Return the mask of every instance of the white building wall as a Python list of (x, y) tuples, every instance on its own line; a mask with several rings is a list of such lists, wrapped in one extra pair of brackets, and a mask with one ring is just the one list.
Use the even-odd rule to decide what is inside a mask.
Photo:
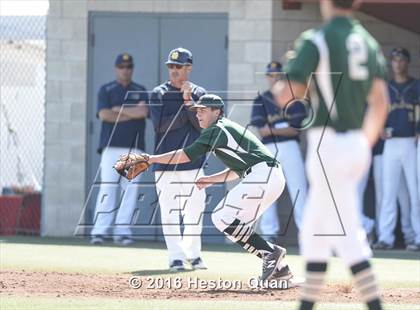
[[(249, 120), (250, 104), (257, 91), (265, 89), (265, 81), (262, 73), (270, 60), (280, 58), (301, 32), (319, 24), (321, 18), (316, 4), (304, 4), (301, 10), (282, 10), (282, 1), (276, 0), (199, 0), (147, 1), (121, 0), (117, 1), (101, 0), (62, 0), (51, 1), (47, 26), (47, 70), (45, 167), (42, 227), (44, 235), (64, 236), (72, 234), (78, 221), (83, 207), (85, 194), (86, 123), (88, 23), (88, 12), (93, 11), (181, 13), (185, 12), (204, 13), (229, 13), (228, 89), (231, 93), (229, 99), (242, 99), (245, 105), (230, 105), (233, 119), (245, 123)], [(408, 46), (413, 56), (413, 65), (411, 71), (414, 76), (419, 76), (420, 58), (418, 54), (420, 49), (420, 36), (362, 14), (356, 14), (384, 47), (386, 55), (394, 45)]]

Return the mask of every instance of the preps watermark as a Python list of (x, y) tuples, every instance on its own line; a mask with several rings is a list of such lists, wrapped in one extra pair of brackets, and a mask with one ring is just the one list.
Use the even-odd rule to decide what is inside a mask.
[(246, 282), (239, 280), (228, 280), (220, 278), (216, 279), (201, 279), (197, 277), (188, 277), (184, 278), (180, 277), (144, 277), (134, 276), (129, 279), (129, 284), (130, 288), (137, 289), (155, 290), (170, 289), (205, 290), (234, 290), (251, 289), (255, 290), (264, 289), (276, 289), (285, 290), (290, 288), (290, 284), (288, 280), (269, 280), (263, 281), (256, 277), (249, 278)]

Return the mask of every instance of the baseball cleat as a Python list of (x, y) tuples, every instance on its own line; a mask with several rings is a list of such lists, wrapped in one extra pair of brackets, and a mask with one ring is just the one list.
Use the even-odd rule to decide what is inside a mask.
[(191, 264), (191, 266), (194, 270), (198, 270), (199, 269), (203, 270), (207, 269), (207, 266), (206, 266), (201, 258), (202, 257), (199, 257), (194, 259), (190, 259), (186, 260)]
[(280, 265), (281, 262), (285, 256), (287, 252), (287, 250), (286, 249), (276, 245), (275, 244), (273, 252), (266, 254), (263, 258), (263, 268), (262, 273), (261, 280), (265, 281), (266, 280), (270, 280)]
[(406, 248), (406, 250), (411, 251), (420, 251), (420, 243), (411, 243), (413, 244), (408, 244)]
[(129, 246), (135, 243), (136, 242), (132, 239), (128, 237), (121, 237), (123, 238), (118, 238), (114, 239), (114, 243), (125, 246)]
[(100, 245), (104, 243), (104, 239), (102, 237), (98, 236), (93, 236), (90, 241), (91, 244), (96, 245)]
[(176, 272), (185, 271), (185, 269), (184, 264), (182, 260), (175, 260), (170, 263), (169, 270), (172, 272)]
[(377, 243), (373, 245), (373, 249), (378, 250), (389, 250), (393, 248), (393, 246), (382, 241), (381, 241), (377, 242)]
[(290, 280), (293, 276), (293, 274), (290, 269), (288, 265), (286, 265), (284, 266), (276, 269), (273, 274), (271, 278), (271, 279), (278, 280)]

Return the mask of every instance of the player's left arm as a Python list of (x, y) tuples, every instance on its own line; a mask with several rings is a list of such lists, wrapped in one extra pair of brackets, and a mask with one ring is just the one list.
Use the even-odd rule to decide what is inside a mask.
[(235, 172), (229, 168), (217, 173), (216, 173), (212, 175), (200, 177), (196, 182), (196, 186), (201, 190), (201, 189), (206, 188), (214, 184), (219, 183), (223, 183), (239, 179), (240, 176)]
[(388, 112), (388, 107), (390, 104), (389, 96), (386, 83), (383, 79), (375, 78), (373, 81), (371, 89), (367, 99), (368, 106), (363, 122), (362, 130), (366, 137), (370, 146), (373, 147), (380, 135), (383, 130), (387, 116)]

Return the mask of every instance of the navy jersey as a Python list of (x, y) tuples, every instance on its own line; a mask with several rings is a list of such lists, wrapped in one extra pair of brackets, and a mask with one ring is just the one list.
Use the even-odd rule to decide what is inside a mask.
[[(154, 126), (155, 134), (155, 154), (160, 154), (187, 147), (195, 141), (200, 135), (201, 130), (195, 112), (190, 111), (184, 105), (183, 95), (179, 88), (173, 87), (168, 81), (154, 88), (150, 98), (150, 115)], [(155, 164), (153, 167), (154, 171), (191, 170), (201, 168), (203, 164), (205, 157), (203, 156), (196, 161), (177, 165)], [(205, 89), (193, 84), (192, 99), (197, 102), (199, 98), (206, 93)]]
[[(290, 127), (299, 128), (302, 121), (306, 116), (304, 105), (293, 104), (288, 110), (286, 115), (276, 104), (270, 90), (266, 90), (263, 94), (258, 95), (255, 99), (253, 103), (251, 118), (251, 125), (261, 128), (267, 125), (273, 128), (285, 128)], [(300, 139), (297, 135), (292, 137), (284, 136), (277, 136), (271, 135), (262, 138), (263, 144), (281, 142), (292, 140), (298, 141)]]
[[(144, 139), (145, 123), (145, 119), (137, 119), (115, 123), (102, 121), (98, 151), (100, 154), (106, 146), (134, 148), (144, 150), (145, 146)], [(111, 109), (116, 106), (121, 106), (125, 103), (124, 101), (127, 91), (139, 91), (139, 97), (137, 101), (144, 101), (146, 104), (148, 100), (147, 90), (143, 86), (133, 82), (126, 87), (123, 86), (116, 81), (113, 81), (102, 86), (98, 92), (97, 117), (101, 109)]]
[(392, 132), (392, 137), (411, 137), (415, 135), (415, 129), (416, 125), (415, 118), (415, 110), (419, 100), (417, 81), (413, 79), (410, 79), (406, 82), (402, 83), (398, 83), (393, 80), (388, 83), (388, 87), (391, 101), (391, 109), (387, 117), (386, 128), (390, 128)]

